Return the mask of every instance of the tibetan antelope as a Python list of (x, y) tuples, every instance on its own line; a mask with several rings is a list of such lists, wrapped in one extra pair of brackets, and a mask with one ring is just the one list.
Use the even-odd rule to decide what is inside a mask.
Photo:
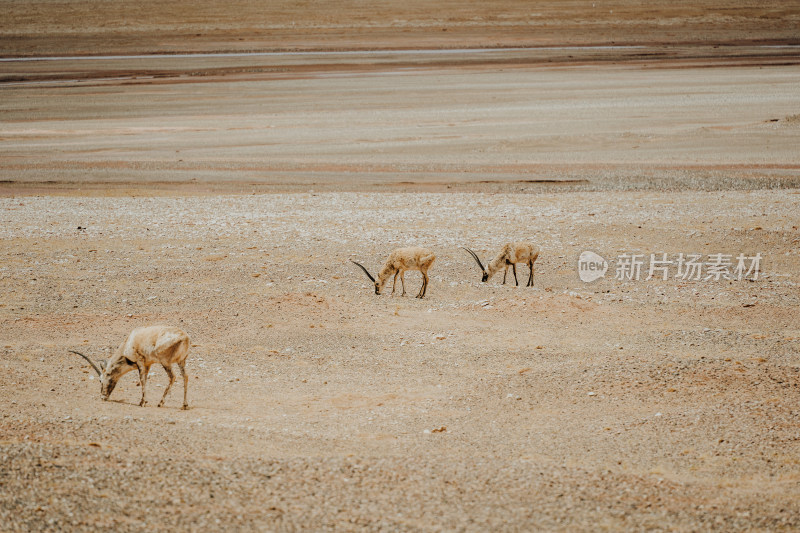
[(390, 276), (394, 275), (392, 294), (394, 294), (397, 277), (400, 276), (403, 297), (405, 295), (404, 274), (407, 270), (417, 270), (421, 272), (423, 277), (423, 283), (416, 297), (421, 299), (425, 296), (429, 278), (427, 273), (436, 258), (434, 253), (427, 249), (419, 247), (408, 247), (394, 250), (384, 264), (378, 275), (377, 281), (364, 266), (357, 262), (350, 260), (362, 269), (375, 286), (375, 294), (380, 295), (383, 288)]
[(72, 350), (68, 351), (84, 358), (100, 376), (102, 399), (107, 400), (122, 376), (133, 369), (138, 370), (142, 391), (140, 406), (146, 406), (145, 394), (147, 378), (150, 366), (155, 363), (160, 363), (164, 368), (169, 378), (169, 382), (158, 406), (162, 407), (175, 379), (172, 368), (172, 364), (177, 364), (182, 374), (184, 385), (183, 409), (188, 409), (187, 395), (188, 377), (185, 367), (190, 341), (186, 333), (175, 327), (158, 325), (134, 329), (107, 362), (100, 359), (99, 365), (83, 354)]
[(480, 267), (483, 273), (481, 282), (487, 282), (496, 272), (505, 267), (503, 282), (505, 285), (508, 268), (511, 265), (517, 287), (516, 263), (527, 263), (530, 269), (530, 274), (526, 286), (533, 286), (534, 282), (534, 264), (538, 256), (540, 251), (539, 247), (531, 243), (523, 242), (517, 242), (515, 243), (508, 243), (504, 245), (500, 253), (484, 267), (477, 254), (468, 248), (463, 248), (473, 257)]

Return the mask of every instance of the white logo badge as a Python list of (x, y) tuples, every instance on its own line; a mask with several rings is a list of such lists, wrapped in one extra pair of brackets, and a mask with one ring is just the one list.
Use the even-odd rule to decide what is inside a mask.
[(578, 261), (578, 271), (580, 279), (584, 282), (588, 283), (604, 277), (608, 269), (608, 262), (601, 256), (591, 251), (585, 251), (580, 254)]

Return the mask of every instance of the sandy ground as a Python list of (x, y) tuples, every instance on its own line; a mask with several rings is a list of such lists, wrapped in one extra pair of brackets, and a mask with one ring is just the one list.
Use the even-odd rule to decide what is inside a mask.
[[(6, 530), (112, 526), (122, 529), (215, 527), (468, 530), (549, 528), (792, 529), (800, 526), (799, 384), (797, 304), (799, 190), (722, 192), (644, 192), (544, 194), (375, 194), (341, 193), (152, 198), (22, 197), (2, 199), (2, 388), (4, 399), (0, 507)], [(166, 408), (140, 407), (134, 374), (126, 376), (107, 404), (99, 400), (99, 382), (69, 348), (102, 357), (136, 325), (163, 322), (181, 325), (193, 338), (189, 411), (180, 411), (180, 392), (173, 391)], [(588, 248), (613, 261), (621, 253), (763, 253), (762, 275), (755, 281), (687, 281), (676, 279), (630, 281), (605, 280), (583, 285), (576, 273), (577, 255)], [(392, 247), (410, 242), (431, 247), (438, 254), (427, 298), (376, 296), (349, 258), (363, 261), (373, 272)], [(532, 238), (543, 247), (533, 289), (480, 281), (478, 268), (458, 245), (467, 244), (485, 257), (498, 246), (498, 233), (509, 239)], [(148, 383), (151, 404), (163, 390), (167, 377), (157, 368)], [(409, 293), (417, 290), (420, 275), (408, 274)]]
[(800, 144), (800, 67), (796, 50), (780, 50), (758, 67), (737, 63), (748, 49), (739, 49), (738, 59), (664, 59), (647, 62), (631, 57), (611, 64), (608, 55), (638, 54), (642, 51), (573, 51), (590, 63), (549, 66), (541, 51), (275, 56), (116, 59), (81, 61), (0, 62), (0, 66), (13, 80), (4, 85), (0, 194), (80, 190), (101, 194), (169, 192), (416, 191), (540, 192), (551, 190), (616, 190), (629, 188), (704, 189), (800, 186), (797, 148)]
[(178, 1), (96, 2), (89, 0), (5, 0), (0, 21), (0, 56), (27, 56), (114, 53), (192, 52), (203, 51), (398, 49), (570, 45), (627, 44), (665, 44), (722, 45), (748, 43), (777, 44), (789, 43), (800, 44), (800, 11), (796, 0), (765, 0), (758, 2), (722, 2), (711, 0), (677, 0), (670, 2), (642, 2), (638, 0), (544, 0), (536, 3), (514, 0), (479, 2), (460, 0), (382, 2), (378, 4), (356, 0), (330, 2), (233, 0), (223, 3), (213, 0)]
[[(238, 3), (194, 2), (190, 17), (180, 3), (11, 2), (6, 2), (0, 33), (0, 56), (311, 50), (312, 54), (71, 59), (0, 62), (0, 530), (295, 530), (476, 531), (584, 530), (776, 531), (800, 529), (800, 292), (800, 66), (796, 45), (797, 10), (785, 1), (748, 6), (679, 2), (657, 9), (618, 0), (589, 15), (578, 2), (495, 3), (495, 11), (448, 2), (391, 4), (378, 15), (358, 2), (308, 8), (303, 2)], [(191, 335), (189, 410), (182, 412), (179, 388), (157, 409), (167, 376), (154, 366), (143, 409), (135, 374), (125, 376), (107, 403), (100, 400), (98, 379), (71, 348), (101, 359), (137, 325), (176, 324)], [(427, 246), (437, 254), (426, 299), (414, 299), (421, 276), (407, 274), (408, 296), (376, 295), (353, 259), (375, 272), (392, 249), (407, 245)], [(682, 279), (672, 263), (665, 278), (646, 279), (649, 259), (690, 254), (762, 256), (758, 279)], [(533, 289), (502, 284), (502, 272), (485, 284), (464, 245), (488, 259), (509, 240), (534, 240), (541, 248)], [(611, 262), (604, 279), (585, 284), (578, 276), (578, 256), (589, 249)], [(645, 256), (640, 280), (614, 279), (624, 253)], [(535, 49), (422, 51), (484, 47), (547, 46)], [(358, 54), (338, 52), (391, 48), (417, 51)]]

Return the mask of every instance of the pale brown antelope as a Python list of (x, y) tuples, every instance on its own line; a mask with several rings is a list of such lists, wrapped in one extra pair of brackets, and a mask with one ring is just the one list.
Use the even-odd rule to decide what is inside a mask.
[(108, 361), (100, 360), (99, 365), (83, 354), (74, 350), (69, 351), (82, 357), (93, 367), (100, 377), (102, 399), (107, 400), (121, 377), (131, 370), (137, 369), (142, 389), (141, 406), (146, 406), (145, 394), (148, 372), (152, 364), (159, 363), (163, 366), (169, 378), (169, 382), (158, 406), (163, 406), (175, 378), (172, 368), (172, 364), (177, 364), (182, 374), (184, 385), (183, 409), (188, 409), (187, 395), (188, 377), (185, 367), (190, 341), (188, 335), (176, 327), (158, 325), (134, 329), (117, 349)]
[(511, 265), (514, 276), (516, 285), (519, 286), (516, 274), (516, 269), (515, 265), (518, 263), (527, 263), (530, 269), (530, 274), (526, 286), (534, 286), (534, 264), (538, 257), (540, 251), (539, 247), (531, 243), (526, 242), (506, 243), (499, 254), (485, 267), (476, 253), (468, 248), (463, 247), (477, 262), (483, 273), (481, 282), (487, 282), (496, 272), (505, 267), (503, 282), (505, 285), (508, 268)]
[(394, 294), (397, 277), (400, 276), (402, 288), (402, 296), (405, 296), (404, 273), (409, 270), (417, 270), (421, 272), (423, 277), (423, 283), (416, 298), (424, 298), (429, 280), (428, 271), (436, 258), (434, 253), (427, 249), (419, 247), (408, 247), (394, 250), (384, 264), (378, 275), (377, 281), (364, 266), (357, 262), (350, 260), (362, 269), (375, 286), (375, 294), (380, 295), (383, 288), (390, 276), (394, 275), (392, 294)]

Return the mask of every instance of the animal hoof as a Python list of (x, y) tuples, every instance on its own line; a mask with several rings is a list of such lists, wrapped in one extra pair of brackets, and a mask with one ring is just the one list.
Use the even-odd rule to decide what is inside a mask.
[(147, 404), (148, 403), (143, 400), (139, 403), (140, 408), (141, 407), (145, 407)]
[(188, 410), (189, 408), (189, 406), (187, 405), (183, 405), (182, 408), (182, 410)]

